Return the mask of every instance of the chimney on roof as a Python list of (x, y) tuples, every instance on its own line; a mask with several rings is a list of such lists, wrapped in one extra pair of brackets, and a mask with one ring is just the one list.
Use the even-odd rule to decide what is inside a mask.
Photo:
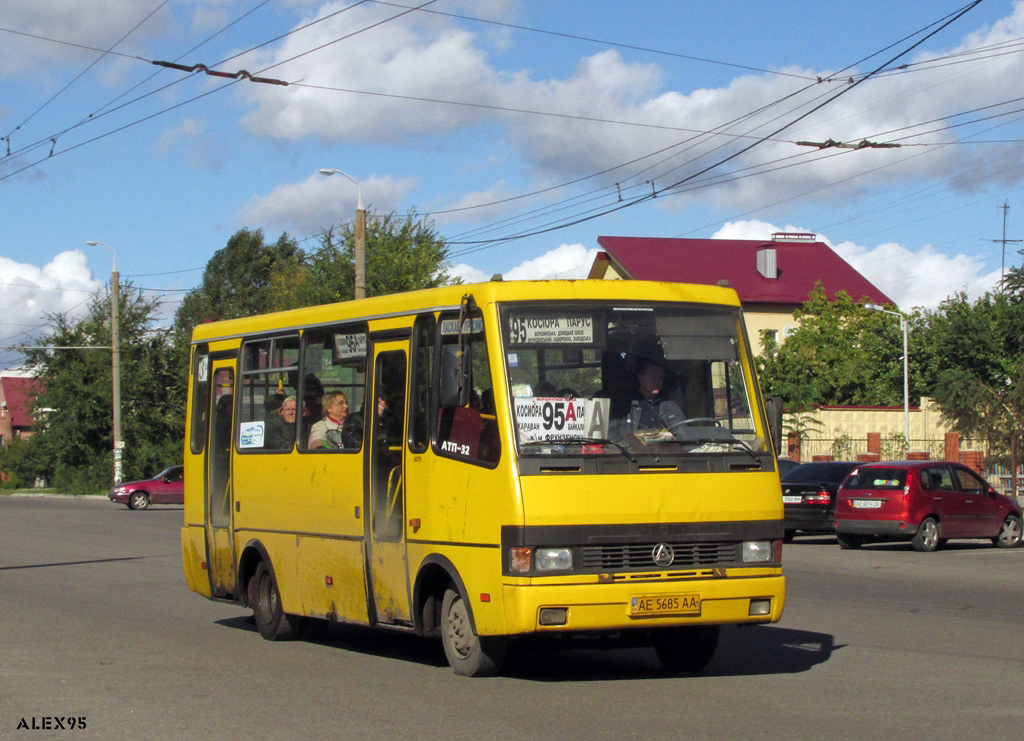
[(757, 270), (763, 277), (774, 280), (778, 278), (777, 263), (777, 254), (775, 248), (763, 248), (758, 250), (756, 254)]
[(816, 241), (816, 234), (810, 233), (793, 233), (779, 232), (771, 234), (771, 241), (776, 242), (797, 242), (812, 243)]

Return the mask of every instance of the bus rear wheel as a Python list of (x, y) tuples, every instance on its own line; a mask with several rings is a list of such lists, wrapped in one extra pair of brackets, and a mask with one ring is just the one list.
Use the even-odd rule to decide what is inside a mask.
[(673, 673), (692, 673), (701, 671), (710, 663), (717, 648), (720, 632), (719, 625), (706, 625), (667, 629), (656, 636), (654, 646), (658, 659), (666, 670)]
[(507, 650), (507, 641), (501, 638), (481, 637), (476, 634), (470, 616), (469, 609), (460, 593), (454, 589), (450, 588), (445, 592), (442, 604), (442, 623), (441, 627), (442, 641), (447, 660), (457, 675), (475, 677), (492, 676), (498, 673), (502, 667)]
[(249, 601), (252, 608), (256, 625), (262, 637), (267, 640), (286, 640), (294, 637), (293, 624), (282, 610), (280, 595), (274, 576), (265, 562), (260, 561), (249, 585)]

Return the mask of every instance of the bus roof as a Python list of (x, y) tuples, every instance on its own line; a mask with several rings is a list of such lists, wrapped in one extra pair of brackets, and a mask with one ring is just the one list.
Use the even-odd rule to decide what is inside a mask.
[(500, 301), (579, 300), (668, 301), (741, 306), (736, 292), (731, 288), (709, 285), (630, 280), (588, 280), (526, 281), (493, 281), (482, 283), (453, 285), (302, 308), (247, 317), (202, 323), (193, 328), (192, 343), (206, 342), (254, 333), (314, 326), (346, 320), (381, 318), (417, 313), (427, 310), (441, 310), (457, 308), (465, 294), (472, 294), (478, 306)]

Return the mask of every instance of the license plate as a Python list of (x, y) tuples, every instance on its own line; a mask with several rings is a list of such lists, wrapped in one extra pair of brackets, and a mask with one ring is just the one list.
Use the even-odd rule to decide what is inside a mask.
[(782, 497), (783, 503), (796, 504), (803, 502), (803, 496), (785, 495)]
[(700, 614), (700, 595), (691, 593), (685, 594), (655, 595), (644, 595), (631, 597), (630, 615), (636, 617), (689, 614)]
[(877, 509), (882, 507), (882, 500), (870, 499), (866, 499), (864, 500), (852, 500), (853, 507), (859, 509)]

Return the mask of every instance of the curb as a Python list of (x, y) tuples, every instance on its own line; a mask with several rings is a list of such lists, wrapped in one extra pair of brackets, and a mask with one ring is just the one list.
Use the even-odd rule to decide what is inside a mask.
[(80, 500), (89, 500), (102, 501), (109, 500), (108, 495), (74, 495), (51, 492), (36, 492), (29, 490), (17, 490), (9, 494), (10, 497), (25, 498), (69, 499)]

